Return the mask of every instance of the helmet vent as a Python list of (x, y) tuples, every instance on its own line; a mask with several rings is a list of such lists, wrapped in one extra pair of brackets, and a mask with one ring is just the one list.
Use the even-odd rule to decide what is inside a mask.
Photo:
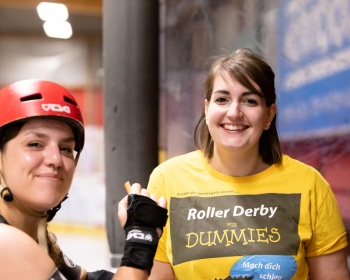
[(22, 102), (25, 102), (33, 100), (43, 99), (42, 95), (40, 93), (36, 93), (36, 94), (31, 95), (20, 98), (21, 103)]
[(73, 105), (76, 107), (77, 107), (77, 103), (73, 100), (66, 96), (64, 96), (64, 101)]

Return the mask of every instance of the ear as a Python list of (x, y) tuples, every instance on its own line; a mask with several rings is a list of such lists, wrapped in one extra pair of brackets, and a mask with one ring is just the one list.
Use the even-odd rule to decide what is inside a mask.
[(5, 187), (4, 183), (2, 165), (2, 155), (0, 150), (0, 186), (1, 186)]
[(205, 100), (204, 105), (204, 109), (206, 124), (207, 122), (207, 114), (209, 105), (209, 101), (206, 99)]
[(269, 108), (268, 106), (268, 117), (267, 122), (270, 123), (271, 123), (277, 112), (277, 106), (274, 102)]

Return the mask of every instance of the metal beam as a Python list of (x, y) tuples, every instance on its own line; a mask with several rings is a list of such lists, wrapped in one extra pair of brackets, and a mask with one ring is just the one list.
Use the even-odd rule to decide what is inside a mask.
[(117, 203), (125, 196), (124, 183), (128, 181), (141, 183), (145, 188), (148, 181), (149, 175), (158, 162), (158, 43), (159, 26), (158, 21), (158, 0), (105, 0), (103, 6), (103, 52), (104, 74), (104, 101), (105, 107), (104, 111), (106, 190), (106, 223), (110, 250), (113, 255), (112, 266), (119, 266), (120, 259), (125, 239), (124, 233), (120, 227), (117, 218)]

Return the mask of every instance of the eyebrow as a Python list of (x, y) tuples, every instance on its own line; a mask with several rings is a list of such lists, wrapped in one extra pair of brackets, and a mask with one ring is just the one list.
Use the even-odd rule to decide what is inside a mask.
[[(255, 92), (251, 91), (246, 91), (241, 94), (242, 95), (244, 96), (249, 95), (257, 95), (261, 97), (263, 96)], [(225, 90), (218, 90), (214, 92), (211, 94), (216, 94), (218, 93), (225, 94), (229, 95), (230, 93), (229, 91)]]
[[(32, 134), (40, 138), (49, 138), (49, 136), (47, 134), (39, 132), (29, 131), (25, 133), (25, 135), (29, 135)], [(75, 140), (74, 136), (70, 137), (63, 138), (62, 142), (68, 143), (73, 142), (75, 142)]]

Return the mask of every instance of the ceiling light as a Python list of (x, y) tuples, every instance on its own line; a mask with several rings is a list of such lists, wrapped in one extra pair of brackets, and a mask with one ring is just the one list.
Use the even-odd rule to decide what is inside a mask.
[(46, 21), (43, 26), (45, 32), (48, 37), (64, 39), (69, 39), (72, 35), (72, 28), (69, 22), (65, 21)]
[(68, 19), (68, 11), (67, 7), (63, 4), (56, 3), (42, 2), (38, 4), (37, 8), (37, 12), (41, 20), (45, 21), (58, 20), (64, 21)]

